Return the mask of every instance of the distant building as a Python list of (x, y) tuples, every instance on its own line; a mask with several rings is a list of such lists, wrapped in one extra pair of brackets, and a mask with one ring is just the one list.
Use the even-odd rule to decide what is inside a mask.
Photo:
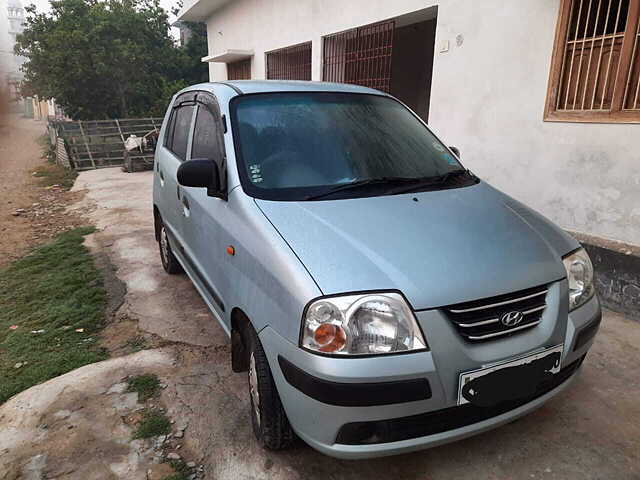
[(20, 0), (8, 0), (6, 9), (2, 9), (2, 32), (6, 32), (0, 40), (1, 44), (0, 50), (3, 54), (0, 62), (3, 76), (2, 80), (5, 85), (9, 86), (12, 94), (15, 95), (17, 86), (20, 81), (23, 77), (20, 67), (24, 62), (24, 58), (13, 54), (13, 50), (16, 42), (16, 36), (24, 31), (25, 15), (25, 11)]
[(187, 23), (178, 21), (174, 23), (173, 22), (172, 26), (179, 29), (179, 46), (185, 46), (188, 42), (192, 35), (191, 29)]

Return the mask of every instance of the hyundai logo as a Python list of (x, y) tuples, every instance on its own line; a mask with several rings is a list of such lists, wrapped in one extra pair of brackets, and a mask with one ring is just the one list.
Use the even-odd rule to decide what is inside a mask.
[(507, 313), (506, 313), (501, 316), (500, 320), (502, 324), (509, 327), (513, 327), (519, 324), (523, 319), (523, 313), (519, 311), (512, 311)]

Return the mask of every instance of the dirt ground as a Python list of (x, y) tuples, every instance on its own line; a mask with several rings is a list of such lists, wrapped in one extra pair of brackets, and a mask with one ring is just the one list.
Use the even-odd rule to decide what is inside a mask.
[(45, 188), (38, 185), (38, 180), (32, 174), (35, 168), (43, 166), (47, 163), (42, 157), (42, 148), (36, 140), (46, 133), (45, 122), (22, 118), (17, 115), (7, 115), (0, 124), (0, 268), (19, 257), (36, 245), (67, 229), (82, 223), (82, 219), (75, 215), (68, 214), (65, 210), (66, 205), (78, 198), (78, 194), (71, 194), (58, 187)]
[(27, 249), (30, 242), (31, 230), (30, 224), (18, 216), (12, 216), (17, 209), (30, 207), (37, 200), (37, 194), (33, 188), (33, 180), (30, 173), (34, 168), (43, 162), (39, 145), (33, 141), (34, 137), (44, 134), (44, 123), (12, 116), (11, 120), (0, 128), (0, 188), (0, 233), (0, 262), (5, 263)]
[[(201, 466), (198, 476), (210, 479), (384, 479), (395, 478), (428, 480), (451, 479), (594, 479), (613, 480), (640, 479), (640, 376), (636, 373), (640, 358), (640, 324), (613, 312), (605, 312), (602, 328), (578, 378), (567, 390), (530, 415), (498, 429), (462, 441), (408, 455), (364, 461), (340, 461), (322, 455), (300, 442), (288, 452), (267, 452), (255, 443), (250, 422), (246, 375), (231, 372), (228, 340), (184, 275), (168, 276), (161, 269), (153, 233), (151, 202), (151, 172), (127, 174), (115, 168), (81, 173), (73, 190), (86, 194), (72, 207), (100, 229), (87, 241), (90, 248), (109, 265), (114, 285), (123, 284), (112, 323), (104, 333), (104, 342), (117, 358), (87, 366), (18, 394), (0, 407), (0, 479), (159, 479), (152, 471), (169, 451)], [(127, 375), (155, 372), (166, 386), (159, 401), (173, 421), (173, 436), (161, 441), (131, 441), (131, 429), (127, 419), (142, 407), (136, 396), (121, 389)], [(143, 351), (131, 354), (132, 345)]]

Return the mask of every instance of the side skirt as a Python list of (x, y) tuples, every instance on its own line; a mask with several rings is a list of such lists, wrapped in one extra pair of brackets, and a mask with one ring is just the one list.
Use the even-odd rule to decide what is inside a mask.
[[(225, 324), (221, 315), (218, 310), (225, 312), (225, 307), (222, 301), (202, 275), (188, 255), (180, 243), (171, 232), (167, 229), (170, 245), (172, 246), (174, 254), (180, 263), (198, 292), (211, 312), (228, 336), (231, 336), (230, 328)], [(178, 248), (173, 248), (175, 246)]]

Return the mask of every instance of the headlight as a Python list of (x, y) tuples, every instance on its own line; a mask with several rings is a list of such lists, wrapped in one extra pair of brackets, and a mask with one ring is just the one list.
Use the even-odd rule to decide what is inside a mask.
[(593, 274), (593, 267), (589, 257), (585, 250), (581, 248), (562, 259), (566, 270), (569, 289), (569, 311), (570, 311), (580, 306), (590, 299), (594, 295)]
[(311, 303), (306, 310), (301, 339), (301, 346), (312, 351), (335, 355), (364, 355), (397, 353), (425, 349), (426, 343), (411, 310), (402, 296), (396, 293), (379, 293), (374, 294), (349, 295), (320, 299)]

